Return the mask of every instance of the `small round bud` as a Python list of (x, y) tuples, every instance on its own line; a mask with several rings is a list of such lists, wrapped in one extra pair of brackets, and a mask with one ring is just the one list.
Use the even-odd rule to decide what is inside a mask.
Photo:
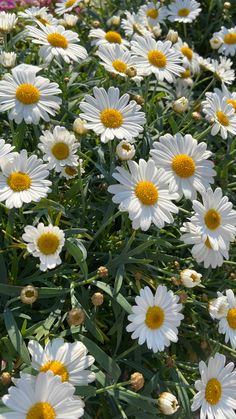
[(218, 37), (212, 37), (209, 42), (210, 42), (210, 45), (212, 49), (219, 49), (219, 48), (222, 44), (222, 40)]
[(126, 140), (122, 140), (117, 146), (116, 149), (116, 153), (120, 160), (125, 161), (130, 160), (134, 157), (135, 153), (135, 149), (133, 144), (131, 144), (127, 141)]
[(116, 15), (113, 16), (109, 19), (107, 21), (107, 25), (109, 26), (113, 25), (115, 26), (119, 26), (120, 24), (120, 16)]
[(136, 281), (140, 281), (142, 279), (142, 275), (141, 272), (137, 272), (139, 271), (135, 272), (134, 276)]
[(65, 82), (69, 82), (70, 78), (69, 80), (69, 77), (65, 77), (64, 80)]
[(144, 378), (142, 374), (138, 372), (136, 372), (132, 374), (130, 378), (131, 382), (131, 386), (133, 390), (137, 392), (138, 391), (142, 388), (143, 388), (144, 384)]
[(167, 415), (171, 415), (175, 413), (179, 408), (181, 406), (179, 406), (177, 398), (172, 394), (168, 392), (164, 392), (162, 393), (161, 393), (158, 399), (158, 403), (160, 411), (164, 414)]
[(131, 78), (136, 76), (137, 75), (137, 71), (135, 67), (131, 66), (132, 67), (128, 67), (125, 71), (125, 74), (129, 77)]
[(86, 127), (86, 121), (85, 121), (80, 118), (76, 118), (73, 124), (73, 131), (78, 135), (85, 135), (88, 131), (88, 129)]
[(179, 286), (181, 283), (180, 279), (179, 279), (174, 276), (170, 278), (172, 279), (171, 280), (172, 282), (175, 286)]
[(104, 266), (100, 266), (97, 271), (97, 273), (100, 277), (104, 278), (108, 276), (108, 269)]
[(202, 301), (203, 301), (207, 302), (208, 300), (208, 295), (205, 293), (203, 293), (202, 296)]
[(70, 310), (67, 315), (67, 321), (70, 327), (71, 326), (78, 326), (84, 323), (85, 318), (85, 314), (83, 310), (80, 308), (75, 308), (71, 310)]
[(206, 349), (209, 347), (208, 342), (206, 340), (202, 340), (200, 343), (200, 345), (201, 349), (205, 350)]
[(180, 267), (180, 265), (178, 261), (174, 261), (174, 267), (177, 269), (181, 268)]
[(202, 275), (198, 273), (194, 270), (188, 269), (184, 269), (184, 270), (180, 272), (181, 283), (187, 288), (192, 288), (200, 284)]
[(167, 40), (171, 41), (173, 45), (174, 44), (178, 41), (178, 32), (174, 31), (175, 30), (170, 29), (167, 34), (166, 39)]
[(38, 293), (37, 289), (33, 286), (32, 285), (28, 285), (23, 288), (22, 289), (20, 294), (20, 298), (22, 302), (22, 303), (27, 304), (32, 304), (36, 301), (38, 297)]
[(155, 37), (157, 38), (161, 36), (162, 30), (159, 24), (155, 26), (152, 28), (152, 31)]
[(236, 279), (236, 273), (235, 272), (231, 272), (230, 275), (231, 280), (232, 279)]
[(143, 96), (139, 95), (135, 95), (134, 97), (133, 95), (133, 100), (135, 100), (137, 104), (142, 105), (143, 105), (145, 101)]
[(95, 306), (99, 306), (103, 304), (104, 300), (104, 295), (102, 293), (98, 292), (96, 293), (94, 293), (91, 298), (92, 304)]
[(202, 115), (198, 112), (194, 111), (196, 112), (192, 112), (192, 118), (196, 121), (200, 121), (202, 119)]
[(184, 96), (176, 100), (173, 104), (173, 110), (176, 112), (181, 114), (182, 113), (186, 112), (188, 108), (188, 99)]
[(230, 2), (224, 2), (224, 9), (230, 9), (232, 5)]
[(185, 303), (188, 297), (187, 293), (184, 291), (182, 291), (179, 295), (179, 299), (180, 303)]
[(98, 20), (94, 20), (92, 23), (92, 25), (94, 28), (98, 28), (100, 26), (100, 22)]
[(6, 386), (10, 385), (11, 381), (11, 374), (8, 372), (3, 372), (0, 377), (0, 381), (2, 384), (2, 385)]
[(175, 365), (175, 361), (173, 357), (169, 356), (166, 360), (166, 366), (169, 368), (173, 368)]

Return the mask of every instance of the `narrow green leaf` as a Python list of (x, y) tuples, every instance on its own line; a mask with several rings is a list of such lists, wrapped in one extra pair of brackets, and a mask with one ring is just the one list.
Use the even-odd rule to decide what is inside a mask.
[(22, 360), (27, 364), (30, 364), (30, 359), (28, 351), (21, 334), (16, 323), (12, 313), (7, 307), (4, 311), (4, 318), (7, 331), (11, 341), (15, 349), (19, 355)]

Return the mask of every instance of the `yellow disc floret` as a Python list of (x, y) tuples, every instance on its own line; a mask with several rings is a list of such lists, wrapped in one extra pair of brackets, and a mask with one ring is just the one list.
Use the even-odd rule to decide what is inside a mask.
[(123, 118), (122, 114), (118, 110), (111, 108), (107, 108), (100, 112), (100, 119), (103, 125), (107, 128), (113, 128), (113, 129), (121, 127), (121, 126), (123, 122)]
[(181, 50), (182, 54), (185, 56), (191, 61), (193, 57), (193, 53), (192, 49), (191, 49), (188, 47), (182, 47)]
[(60, 241), (57, 235), (54, 233), (50, 231), (43, 233), (39, 236), (39, 237), (37, 241), (37, 245), (41, 253), (45, 255), (51, 255), (55, 253), (59, 247)]
[(112, 62), (112, 64), (115, 70), (121, 73), (125, 73), (126, 70), (128, 66), (127, 65), (127, 64), (122, 61), (118, 59)]
[(26, 419), (55, 419), (56, 417), (56, 413), (52, 406), (49, 403), (45, 402), (39, 402), (35, 404), (29, 409), (29, 410), (26, 416)]
[(223, 112), (221, 111), (217, 111), (216, 114), (217, 118), (221, 125), (226, 126), (228, 126), (230, 123), (228, 116)]
[(151, 306), (153, 307), (149, 307), (146, 313), (145, 323), (149, 328), (153, 330), (158, 329), (162, 326), (163, 322), (164, 322), (165, 316), (164, 312), (162, 308), (158, 306)]
[(178, 10), (178, 15), (181, 17), (186, 17), (190, 14), (190, 10), (187, 8), (182, 8)]
[(57, 142), (59, 143), (54, 144), (51, 150), (52, 153), (57, 160), (64, 160), (67, 158), (68, 158), (70, 150), (69, 149), (68, 145), (62, 142)]
[(40, 92), (38, 88), (33, 85), (29, 83), (25, 83), (20, 85), (19, 85), (16, 90), (16, 98), (17, 100), (25, 105), (30, 105), (38, 102), (40, 98)]
[(145, 180), (138, 182), (135, 188), (135, 193), (136, 197), (140, 200), (142, 204), (147, 205), (153, 205), (157, 202), (158, 198), (158, 192), (157, 187), (150, 181)]
[(65, 49), (68, 47), (68, 43), (67, 38), (63, 35), (59, 33), (50, 33), (47, 37), (47, 39), (50, 45), (51, 45), (54, 47)]
[(150, 63), (151, 64), (156, 67), (163, 68), (166, 66), (167, 60), (165, 55), (163, 52), (156, 50), (152, 50), (148, 52), (148, 59)]
[(157, 9), (149, 9), (148, 11), (147, 9), (146, 16), (152, 19), (156, 19), (158, 17), (159, 13)]
[(27, 190), (30, 188), (31, 184), (31, 180), (30, 176), (26, 173), (20, 172), (12, 172), (8, 178), (7, 181), (8, 185), (14, 192), (18, 192), (22, 191)]
[(232, 105), (234, 109), (235, 113), (236, 111), (236, 100), (234, 99), (227, 99), (227, 103)]
[(221, 222), (221, 216), (218, 212), (218, 211), (212, 208), (213, 209), (209, 209), (205, 215), (204, 220), (206, 225), (210, 230), (214, 230), (218, 228), (220, 226)]
[(178, 176), (182, 178), (187, 178), (193, 176), (195, 172), (195, 163), (192, 157), (189, 156), (185, 154), (179, 154), (174, 157), (172, 161), (172, 168), (173, 170), (177, 175)]
[(40, 372), (43, 372), (52, 371), (54, 375), (59, 375), (61, 378), (62, 382), (68, 381), (69, 377), (69, 374), (67, 369), (64, 365), (64, 364), (59, 361), (53, 360), (55, 361), (49, 361), (42, 366), (41, 365)]
[(65, 8), (67, 8), (71, 7), (75, 4), (76, 0), (68, 0), (65, 4)]
[(208, 403), (212, 405), (214, 405), (218, 403), (221, 398), (222, 391), (220, 382), (215, 378), (211, 378), (207, 383), (205, 390), (205, 398)]
[(231, 45), (232, 44), (236, 44), (236, 33), (229, 33), (225, 35), (224, 39), (224, 43)]
[(230, 308), (228, 311), (227, 316), (227, 320), (230, 327), (231, 328), (235, 330), (236, 328), (236, 308)]
[(105, 36), (105, 39), (110, 43), (114, 43), (121, 44), (122, 40), (121, 35), (118, 33), (114, 31), (108, 31)]

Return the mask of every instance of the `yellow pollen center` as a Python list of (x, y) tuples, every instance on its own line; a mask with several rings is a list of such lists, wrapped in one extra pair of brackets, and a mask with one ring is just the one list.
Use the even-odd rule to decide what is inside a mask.
[(162, 68), (166, 66), (167, 60), (165, 55), (163, 52), (156, 50), (150, 50), (152, 51), (148, 52), (148, 59), (150, 63), (151, 64), (156, 67)]
[(122, 61), (118, 59), (112, 62), (112, 64), (115, 70), (121, 73), (125, 73), (126, 70), (128, 66), (127, 65), (127, 64)]
[(131, 151), (132, 147), (128, 144), (122, 144), (122, 147), (125, 151), (129, 152), (127, 151)]
[(193, 52), (190, 48), (186, 47), (182, 47), (181, 50), (182, 54), (185, 56), (191, 61), (193, 56)]
[(191, 73), (190, 69), (186, 69), (185, 71), (181, 73), (181, 78), (185, 78), (184, 79), (191, 77)]
[(211, 209), (209, 210), (208, 210), (204, 218), (205, 223), (207, 227), (211, 230), (215, 230), (216, 229), (220, 226), (221, 222), (221, 217), (219, 213), (215, 209)]
[(195, 282), (198, 280), (198, 276), (195, 274), (191, 274), (191, 276), (190, 276), (194, 283)]
[(138, 182), (135, 188), (135, 194), (138, 199), (145, 205), (153, 205), (157, 202), (158, 198), (158, 191), (156, 187), (153, 183), (149, 181), (144, 180), (139, 182)]
[(210, 249), (212, 249), (212, 247), (208, 237), (207, 238), (205, 242), (205, 246)]
[(158, 17), (159, 13), (157, 9), (149, 9), (146, 13), (147, 17), (148, 17), (152, 19), (156, 19)]
[(235, 330), (236, 328), (236, 308), (232, 308), (228, 310), (227, 316), (227, 320), (230, 327)]
[(121, 44), (122, 40), (121, 35), (118, 33), (114, 31), (108, 31), (105, 36), (105, 39), (110, 43), (116, 43)]
[(118, 128), (122, 125), (123, 121), (123, 117), (121, 113), (118, 110), (110, 108), (108, 108), (101, 111), (100, 115), (100, 119), (103, 125), (107, 128)]
[(15, 192), (19, 192), (22, 191), (27, 190), (30, 188), (31, 184), (31, 179), (29, 175), (25, 173), (21, 172), (12, 172), (8, 178), (7, 182), (9, 187)]
[(205, 398), (208, 403), (214, 405), (218, 403), (221, 398), (222, 391), (220, 382), (215, 378), (211, 378), (207, 383), (205, 390)]
[(52, 371), (54, 375), (59, 375), (61, 378), (62, 382), (68, 381), (69, 377), (69, 374), (66, 367), (65, 368), (64, 364), (60, 362), (55, 360), (56, 361), (49, 361), (40, 368), (40, 371), (43, 372)]
[(38, 402), (31, 407), (26, 416), (26, 419), (54, 419), (56, 418), (56, 414), (54, 409), (53, 408), (49, 403), (45, 402)]
[(54, 47), (66, 49), (68, 46), (68, 42), (65, 36), (64, 36), (59, 33), (50, 33), (47, 37), (48, 42)]
[(49, 231), (40, 235), (37, 241), (37, 245), (41, 253), (42, 253), (45, 255), (50, 255), (55, 253), (59, 246), (60, 242), (58, 236), (52, 232)]
[(236, 44), (236, 33), (227, 33), (229, 34), (225, 35), (224, 39), (224, 43), (229, 44), (229, 45), (232, 44)]
[(178, 176), (182, 178), (187, 178), (193, 176), (195, 172), (195, 163), (192, 157), (189, 156), (185, 154), (179, 154), (174, 157), (172, 161), (172, 168), (173, 170), (177, 175)]
[(40, 91), (33, 85), (28, 83), (24, 83), (17, 87), (16, 92), (16, 98), (17, 100), (25, 105), (30, 105), (38, 102), (40, 98)]
[(229, 119), (225, 113), (221, 111), (217, 111), (216, 114), (217, 118), (221, 125), (226, 126), (230, 125), (229, 124)]
[(51, 150), (52, 153), (57, 160), (65, 160), (69, 155), (69, 149), (68, 145), (62, 142), (57, 142), (59, 143), (54, 144)]
[(181, 17), (186, 17), (190, 14), (190, 10), (187, 8), (182, 8), (178, 10), (178, 15)]
[(77, 174), (77, 169), (73, 167), (69, 166), (66, 166), (65, 171), (66, 174), (70, 176), (75, 176), (73, 175)]
[(65, 8), (68, 8), (74, 5), (76, 1), (77, 0), (68, 0), (65, 4)]
[(145, 322), (148, 327), (153, 330), (158, 329), (161, 327), (164, 321), (165, 316), (164, 312), (162, 308), (158, 306), (152, 306), (154, 307), (149, 307), (146, 313), (146, 315)]
[(236, 114), (236, 100), (234, 99), (229, 99), (228, 98), (227, 103), (232, 105), (234, 109), (234, 110)]

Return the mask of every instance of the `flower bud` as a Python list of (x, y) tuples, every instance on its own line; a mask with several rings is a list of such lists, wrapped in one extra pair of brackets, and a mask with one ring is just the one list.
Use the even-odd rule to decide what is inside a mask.
[(86, 127), (86, 121), (85, 121), (80, 118), (76, 118), (73, 124), (73, 130), (76, 134), (81, 135), (85, 135), (88, 131), (88, 129)]
[(157, 25), (153, 27), (152, 26), (152, 31), (155, 37), (157, 38), (161, 36), (162, 30), (159, 24)]
[(100, 277), (104, 278), (108, 276), (108, 269), (104, 266), (100, 266), (97, 271), (97, 273)]
[(11, 374), (8, 372), (3, 372), (0, 377), (0, 381), (2, 384), (2, 385), (6, 386), (10, 385), (11, 381)]
[(175, 286), (179, 286), (181, 283), (180, 279), (179, 279), (174, 276), (170, 278), (172, 282)]
[(220, 45), (221, 47), (222, 41), (219, 37), (212, 37), (209, 42), (210, 42), (210, 45), (212, 49), (219, 49)]
[(12, 68), (14, 67), (16, 62), (16, 58), (17, 56), (15, 52), (5, 52), (3, 51), (0, 55), (0, 64), (5, 68)]
[(188, 99), (184, 96), (176, 100), (173, 104), (173, 110), (178, 113), (184, 113), (188, 108)]
[(184, 270), (180, 272), (180, 276), (182, 284), (186, 287), (188, 288), (192, 288), (200, 284), (202, 275), (198, 273), (194, 270), (188, 269), (184, 269)]
[(227, 297), (222, 294), (219, 292), (218, 294), (218, 298), (213, 299), (209, 301), (209, 303), (208, 307), (209, 313), (212, 319), (216, 319), (219, 320), (227, 315), (228, 309), (229, 308), (228, 303)]
[(143, 105), (145, 101), (143, 96), (139, 95), (135, 95), (134, 97), (133, 95), (133, 100), (135, 100), (137, 104), (142, 105)]
[(104, 295), (102, 293), (98, 292), (96, 293), (94, 293), (91, 298), (91, 300), (94, 306), (99, 306), (103, 304), (104, 300)]
[(67, 321), (70, 327), (71, 326), (78, 326), (84, 323), (85, 318), (85, 314), (83, 310), (80, 308), (75, 308), (71, 310), (70, 310), (67, 315)]
[(200, 343), (200, 345), (201, 349), (205, 350), (206, 349), (209, 347), (208, 342), (206, 340), (202, 340)]
[(62, 19), (58, 22), (65, 27), (67, 28), (71, 28), (75, 26), (78, 20), (78, 16), (71, 14), (64, 14), (63, 19)]
[(167, 415), (171, 415), (175, 413), (179, 408), (181, 406), (179, 406), (177, 398), (172, 394), (168, 392), (164, 392), (162, 393), (161, 393), (158, 399), (158, 402), (160, 410), (163, 414)]
[(92, 25), (94, 28), (98, 28), (100, 26), (100, 22), (98, 20), (94, 20), (92, 23)]
[(131, 78), (136, 76), (137, 75), (137, 71), (135, 67), (131, 66), (132, 67), (128, 67), (125, 71), (125, 74), (129, 77)]
[(192, 111), (192, 118), (196, 121), (200, 121), (202, 119), (202, 115), (198, 112), (194, 111), (193, 113)]
[(109, 26), (113, 25), (115, 26), (119, 26), (120, 24), (120, 16), (116, 15), (113, 16), (109, 19), (107, 21), (107, 25)]
[(22, 289), (20, 294), (20, 298), (22, 302), (22, 303), (27, 304), (32, 304), (36, 301), (38, 297), (38, 293), (37, 289), (33, 286), (32, 285), (28, 285), (23, 288)]
[(167, 34), (166, 39), (167, 40), (171, 41), (172, 43), (173, 44), (177, 42), (178, 40), (178, 32), (174, 31), (175, 30), (170, 29)]
[(180, 303), (185, 303), (188, 297), (187, 293), (184, 291), (183, 291), (179, 293), (179, 299)]
[(230, 9), (232, 5), (230, 2), (224, 2), (224, 9)]
[(126, 140), (122, 140), (117, 146), (116, 149), (116, 153), (120, 160), (125, 161), (130, 160), (134, 157), (135, 153), (135, 149), (133, 144), (131, 144), (127, 141)]
[(144, 384), (145, 383), (144, 378), (142, 374), (138, 372), (136, 372), (132, 374), (130, 378), (131, 382), (131, 386), (133, 390), (137, 392), (138, 391), (142, 388), (143, 388)]

